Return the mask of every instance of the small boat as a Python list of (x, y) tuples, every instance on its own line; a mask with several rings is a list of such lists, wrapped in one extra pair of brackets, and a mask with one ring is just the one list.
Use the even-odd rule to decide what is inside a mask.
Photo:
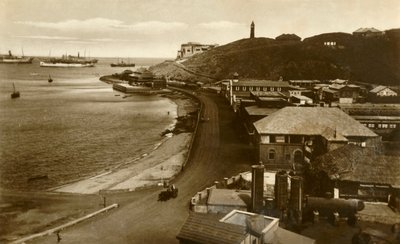
[(54, 81), (53, 80), (49, 74), (48, 82), (50, 83)]
[(20, 92), (18, 91), (16, 91), (14, 82), (13, 85), (13, 94), (12, 92), (11, 97), (12, 99), (20, 97)]

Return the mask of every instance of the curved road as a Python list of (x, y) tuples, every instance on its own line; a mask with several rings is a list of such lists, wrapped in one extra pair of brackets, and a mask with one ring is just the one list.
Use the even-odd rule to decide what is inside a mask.
[[(199, 123), (198, 132), (193, 145), (191, 158), (183, 171), (174, 181), (179, 190), (178, 198), (163, 202), (157, 201), (159, 189), (153, 189), (129, 193), (129, 202), (124, 203), (117, 209), (62, 231), (60, 235), (62, 239), (60, 243), (178, 243), (176, 236), (189, 213), (189, 202), (191, 197), (199, 191), (212, 184), (215, 180), (219, 180), (226, 176), (230, 176), (244, 170), (248, 170), (250, 163), (247, 156), (247, 146), (240, 143), (236, 136), (232, 125), (233, 113), (226, 103), (221, 98), (211, 94), (199, 94), (199, 99), (203, 104), (203, 115), (210, 118), (208, 122)], [(32, 241), (32, 243), (57, 243), (56, 234)], [(110, 196), (110, 200), (114, 197)]]

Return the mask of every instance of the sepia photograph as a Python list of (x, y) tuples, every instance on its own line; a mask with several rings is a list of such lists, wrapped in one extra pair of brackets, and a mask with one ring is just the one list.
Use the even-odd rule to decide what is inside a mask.
[(400, 244), (400, 0), (112, 0), (0, 0), (0, 243), (39, 244), (75, 243), (92, 244), (160, 244)]

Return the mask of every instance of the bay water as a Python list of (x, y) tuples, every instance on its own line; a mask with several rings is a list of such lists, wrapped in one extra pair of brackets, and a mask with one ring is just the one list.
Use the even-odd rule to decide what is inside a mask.
[[(150, 96), (134, 95), (126, 97), (119, 92), (112, 90), (111, 85), (99, 81), (100, 76), (121, 72), (126, 69), (133, 69), (158, 63), (163, 59), (130, 59), (137, 64), (135, 68), (110, 67), (110, 62), (116, 62), (118, 59), (104, 58), (93, 68), (50, 68), (40, 67), (37, 59), (31, 64), (0, 64), (0, 188), (18, 190), (43, 190), (69, 182), (101, 173), (127, 163), (134, 163), (135, 159), (153, 150), (163, 139), (161, 133), (175, 122), (177, 108), (175, 103), (167, 98), (155, 95)], [(22, 96), (11, 100), (10, 95), (13, 90), (13, 83)], [(53, 78), (52, 84), (47, 81), (49, 75)]]

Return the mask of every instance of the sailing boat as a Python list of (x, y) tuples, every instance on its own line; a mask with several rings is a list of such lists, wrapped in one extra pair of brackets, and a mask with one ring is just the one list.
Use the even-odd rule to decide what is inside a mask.
[(53, 82), (53, 80), (50, 75), (49, 73), (48, 83), (49, 81), (49, 83)]
[(13, 85), (13, 94), (12, 92), (11, 97), (12, 99), (20, 97), (20, 92), (18, 91), (16, 91), (14, 82)]

